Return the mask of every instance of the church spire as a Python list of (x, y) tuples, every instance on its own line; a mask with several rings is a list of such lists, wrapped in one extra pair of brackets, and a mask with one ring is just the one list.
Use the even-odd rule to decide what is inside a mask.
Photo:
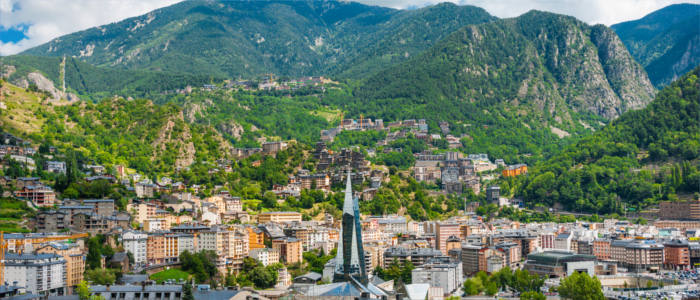
[(342, 223), (336, 261), (336, 273), (334, 277), (334, 281), (349, 281), (351, 277), (363, 283), (368, 281), (365, 267), (364, 250), (363, 252), (359, 207), (357, 200), (353, 195), (352, 188), (352, 173), (348, 169), (344, 202), (343, 207)]

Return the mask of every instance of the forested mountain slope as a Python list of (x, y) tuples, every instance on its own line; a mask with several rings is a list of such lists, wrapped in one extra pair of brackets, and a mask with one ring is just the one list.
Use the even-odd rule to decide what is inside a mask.
[(100, 100), (104, 97), (110, 97), (114, 95), (124, 95), (134, 97), (150, 97), (158, 95), (188, 86), (199, 86), (224, 79), (211, 76), (182, 74), (151, 71), (133, 70), (105, 67), (96, 67), (72, 57), (61, 57), (17, 55), (6, 57), (0, 57), (0, 79), (4, 79), (18, 86), (26, 87), (32, 83), (36, 83), (36, 76), (28, 76), (32, 73), (37, 73), (49, 80), (48, 85), (53, 85), (54, 89), (63, 89), (65, 79), (66, 93), (74, 93), (82, 99)]
[(167, 173), (188, 166), (196, 161), (213, 161), (228, 155), (230, 146), (216, 131), (205, 125), (191, 124), (185, 121), (182, 109), (174, 104), (157, 105), (147, 100), (126, 100), (122, 98), (105, 99), (97, 104), (83, 101), (55, 101), (49, 100), (46, 93), (21, 88), (0, 80), (0, 100), (6, 108), (0, 110), (0, 128), (5, 132), (9, 132), (40, 144), (56, 146), (62, 152), (77, 151), (88, 160), (107, 165), (121, 164), (147, 174)]
[(561, 153), (531, 169), (528, 176), (524, 177), (518, 195), (531, 205), (541, 203), (549, 206), (559, 203), (571, 210), (604, 213), (623, 213), (623, 202), (628, 207), (639, 209), (663, 200), (694, 197), (693, 193), (700, 192), (700, 125), (699, 121), (700, 107), (700, 66), (658, 93), (655, 100), (642, 110), (627, 112), (600, 131), (567, 148)]
[[(556, 124), (576, 124), (573, 113), (590, 113), (608, 119), (613, 119), (625, 111), (642, 108), (652, 99), (654, 91), (643, 70), (632, 58), (614, 33), (604, 26), (589, 26), (571, 17), (544, 12), (532, 11), (516, 18), (464, 27), (436, 45), (422, 55), (367, 79), (355, 94), (364, 105), (363, 112), (371, 115), (394, 114), (417, 118), (429, 111), (435, 117), (461, 118), (475, 107), (484, 108), (506, 104), (534, 112), (545, 122)], [(408, 110), (397, 110), (399, 105), (412, 108)]]
[(645, 68), (652, 83), (658, 87), (665, 86), (671, 82), (700, 64), (700, 4), (675, 4), (656, 11), (638, 20), (620, 23), (612, 26), (630, 52)]
[(175, 5), (153, 11), (145, 15), (67, 35), (22, 53), (40, 56), (74, 56), (82, 61), (99, 66), (212, 76), (249, 77), (269, 73), (285, 76), (342, 74), (346, 76), (358, 76), (372, 72), (415, 55), (462, 26), (490, 21), (496, 19), (481, 8), (443, 4), (416, 10), (398, 10), (364, 5), (354, 2), (310, 1), (184, 1)]

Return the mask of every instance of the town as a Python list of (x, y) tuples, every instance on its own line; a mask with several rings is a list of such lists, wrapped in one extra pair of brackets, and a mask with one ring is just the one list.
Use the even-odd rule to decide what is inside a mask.
[[(382, 297), (401, 295), (410, 299), (436, 299), (482, 293), (507, 297), (533, 290), (554, 296), (560, 280), (580, 271), (598, 277), (607, 298), (632, 297), (643, 295), (674, 295), (691, 298), (699, 280), (695, 266), (700, 265), (700, 199), (683, 202), (662, 202), (657, 209), (636, 216), (650, 222), (638, 222), (631, 216), (621, 219), (579, 219), (565, 211), (566, 220), (557, 222), (521, 222), (499, 217), (486, 210), (521, 210), (523, 202), (502, 196), (499, 185), (488, 184), (498, 177), (527, 176), (526, 164), (507, 165), (499, 158), (492, 162), (486, 154), (464, 154), (452, 151), (436, 152), (437, 147), (413, 154), (414, 165), (394, 176), (441, 187), (429, 193), (458, 197), (466, 192), (485, 195), (485, 202), (464, 202), (462, 209), (441, 220), (417, 220), (406, 214), (361, 215), (358, 208), (377, 196), (377, 191), (391, 180), (388, 172), (369, 161), (373, 151), (345, 148), (335, 152), (326, 146), (342, 131), (385, 131), (389, 133), (374, 146), (384, 146), (401, 137), (411, 136), (422, 141), (444, 138), (439, 134), (428, 135), (425, 120), (406, 120), (384, 124), (382, 120), (343, 120), (339, 127), (321, 132), (322, 141), (309, 150), (314, 172), (303, 168), (288, 176), (287, 184), (277, 184), (263, 194), (277, 205), (303, 198), (302, 193), (345, 194), (341, 210), (263, 210), (260, 201), (233, 194), (221, 184), (204, 193), (205, 186), (175, 182), (167, 177), (151, 178), (120, 165), (108, 167), (94, 164), (75, 166), (53, 147), (37, 148), (31, 143), (6, 133), (2, 138), (4, 176), (0, 177), (5, 205), (13, 199), (24, 204), (31, 218), (21, 220), (15, 233), (4, 232), (0, 237), (2, 260), (0, 297), (73, 299), (87, 290), (106, 299), (163, 299), (184, 299), (186, 293), (195, 297), (277, 299), (285, 298), (339, 297), (339, 288), (355, 296)], [(46, 178), (65, 175), (78, 169), (86, 190), (118, 185), (125, 192), (123, 199), (70, 197), (75, 191), (54, 192)], [(231, 154), (237, 159), (256, 159), (251, 165), (260, 169), (261, 158), (281, 156), (296, 145), (295, 141), (263, 143), (261, 148), (235, 148)], [(534, 287), (490, 283), (497, 274), (520, 276), (536, 282)], [(234, 161), (220, 160), (207, 171), (211, 174), (233, 172)], [(448, 124), (440, 126), (450, 145), (460, 140), (450, 136)], [(359, 276), (343, 286), (333, 283), (343, 276)], [(40, 174), (37, 178), (11, 174)], [(349, 227), (353, 241), (346, 241)]]
[(699, 0), (638, 1), (447, 0), (399, 1), (349, 0), (66, 1), (0, 0), (0, 300), (456, 300), (460, 299), (557, 300), (700, 300), (700, 5)]

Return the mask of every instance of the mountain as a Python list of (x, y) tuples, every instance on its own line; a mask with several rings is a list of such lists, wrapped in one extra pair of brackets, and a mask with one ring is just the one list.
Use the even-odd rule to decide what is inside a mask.
[(72, 57), (66, 57), (65, 60), (61, 57), (18, 55), (6, 57), (0, 57), (0, 77), (14, 84), (24, 88), (28, 87), (32, 83), (51, 93), (54, 99), (79, 97), (85, 99), (99, 100), (105, 97), (110, 97), (116, 94), (137, 97), (153, 97), (161, 94), (166, 91), (184, 88), (189, 85), (199, 86), (214, 81), (220, 81), (224, 79), (203, 75), (176, 74), (156, 71), (128, 70), (106, 67), (96, 67)]
[(602, 130), (566, 148), (560, 153), (530, 169), (528, 176), (521, 178), (517, 195), (533, 206), (539, 203), (551, 207), (558, 204), (569, 210), (603, 213), (624, 213), (623, 206), (639, 210), (663, 200), (691, 199), (698, 191), (700, 179), (700, 125), (698, 121), (700, 109), (700, 66), (659, 92), (654, 100), (644, 109), (625, 113)]
[(72, 56), (84, 62), (100, 67), (222, 77), (249, 77), (270, 73), (283, 76), (326, 75), (361, 76), (414, 56), (463, 25), (487, 22), (496, 19), (481, 8), (443, 4), (416, 10), (399, 10), (363, 5), (355, 2), (321, 1), (186, 1), (151, 12), (145, 15), (63, 36), (48, 43), (26, 51), (21, 54), (39, 56)]
[(616, 24), (611, 27), (615, 31), (637, 61), (644, 66), (653, 84), (658, 87), (665, 86), (671, 82), (700, 64), (700, 5), (694, 4), (677, 4), (671, 5), (651, 13), (640, 19)]
[(3, 105), (0, 111), (0, 126), (3, 132), (8, 132), (42, 145), (54, 145), (63, 153), (76, 150), (88, 160), (107, 165), (121, 164), (146, 174), (168, 173), (198, 161), (207, 160), (211, 161), (228, 156), (230, 145), (212, 127), (188, 123), (184, 119), (183, 109), (173, 104), (157, 105), (147, 100), (128, 100), (121, 98), (105, 99), (96, 104), (80, 101), (51, 100), (45, 93), (21, 88), (0, 80), (0, 101)]
[[(367, 78), (354, 92), (355, 97), (348, 102), (336, 104), (347, 110), (349, 115), (395, 120), (408, 119), (427, 119), (433, 129), (440, 120), (455, 123), (455, 133), (465, 133), (472, 139), (476, 136), (496, 136), (521, 127), (520, 137), (510, 143), (515, 145), (533, 136), (538, 129), (545, 129), (561, 136), (588, 132), (615, 118), (626, 111), (642, 108), (652, 100), (655, 91), (641, 66), (631, 57), (613, 31), (603, 25), (589, 26), (571, 17), (536, 11), (531, 11), (519, 17), (463, 27), (422, 54)], [(551, 143), (547, 135), (531, 142), (542, 145)]]

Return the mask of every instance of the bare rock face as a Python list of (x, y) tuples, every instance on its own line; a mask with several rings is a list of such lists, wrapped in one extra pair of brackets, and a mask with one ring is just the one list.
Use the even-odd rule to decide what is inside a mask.
[(233, 120), (224, 123), (218, 124), (217, 128), (220, 132), (233, 137), (237, 139), (239, 139), (241, 136), (245, 131), (243, 127), (239, 124)]
[(1, 78), (5, 79), (10, 77), (16, 70), (16, 69), (14, 66), (10, 65), (0, 65), (0, 78)]
[(610, 28), (600, 25), (592, 27), (591, 38), (592, 42), (598, 47), (598, 53), (599, 59), (612, 88), (621, 99), (620, 113), (630, 110), (641, 109), (653, 100), (655, 90), (642, 66), (637, 63), (628, 52), (625, 46), (616, 34)]
[(60, 100), (62, 97), (62, 92), (55, 88), (54, 83), (40, 73), (36, 72), (32, 72), (27, 75), (28, 81), (32, 83), (36, 84), (39, 90), (46, 91), (52, 95), (53, 100)]

